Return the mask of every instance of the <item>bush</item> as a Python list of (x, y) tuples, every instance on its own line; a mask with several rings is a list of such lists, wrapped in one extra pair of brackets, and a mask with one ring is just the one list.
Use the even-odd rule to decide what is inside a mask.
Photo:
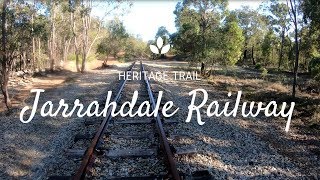
[(124, 57), (118, 57), (117, 60), (122, 63), (125, 63), (126, 62), (126, 58)]
[(268, 74), (268, 70), (265, 68), (261, 68), (261, 76), (264, 80)]
[(260, 70), (262, 70), (262, 65), (259, 63), (258, 62), (255, 66), (255, 69)]
[(312, 59), (309, 64), (308, 69), (310, 73), (313, 77), (319, 77), (320, 75), (320, 57), (316, 57)]
[[(74, 54), (70, 54), (67, 56), (67, 60), (72, 61), (76, 61), (76, 55)], [(85, 62), (90, 62), (96, 59), (97, 58), (93, 55), (89, 55), (87, 58), (87, 61)], [(82, 62), (82, 54), (79, 54), (79, 62)]]

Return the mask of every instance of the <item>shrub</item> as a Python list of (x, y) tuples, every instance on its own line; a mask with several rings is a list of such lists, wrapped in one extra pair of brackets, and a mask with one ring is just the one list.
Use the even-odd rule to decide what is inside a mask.
[(268, 70), (265, 68), (261, 68), (261, 76), (264, 80), (268, 74)]
[[(312, 59), (309, 64), (308, 69), (310, 73), (313, 77), (318, 77), (320, 76), (320, 57), (316, 57)], [(318, 79), (320, 78), (316, 78)]]
[(125, 63), (126, 62), (126, 58), (124, 57), (118, 57), (117, 60), (122, 63)]
[[(76, 55), (74, 54), (70, 54), (67, 56), (67, 60), (72, 61), (76, 61)], [(97, 58), (93, 55), (89, 55), (87, 58), (87, 61), (85, 62), (90, 62), (96, 59)], [(79, 58), (79, 62), (82, 62), (82, 55), (80, 54), (78, 58)]]
[(260, 70), (262, 70), (262, 65), (259, 63), (258, 62), (255, 66), (255, 69)]

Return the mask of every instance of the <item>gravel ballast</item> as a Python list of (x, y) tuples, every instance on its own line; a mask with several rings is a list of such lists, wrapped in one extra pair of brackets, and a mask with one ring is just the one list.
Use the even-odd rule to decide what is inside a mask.
[[(51, 175), (69, 174), (75, 170), (76, 164), (69, 164), (64, 151), (73, 146), (75, 134), (80, 132), (86, 118), (78, 118), (75, 113), (71, 118), (65, 118), (61, 117), (61, 113), (54, 117), (41, 117), (38, 113), (30, 123), (24, 124), (19, 120), (19, 114), (23, 106), (8, 116), (0, 116), (0, 140), (1, 144), (0, 151), (0, 175), (1, 179), (13, 179), (17, 178), (32, 179), (44, 179)], [(117, 77), (118, 71), (124, 71), (130, 63), (115, 66), (111, 69), (97, 70), (92, 70), (84, 74), (74, 77), (71, 82), (66, 82), (50, 89), (47, 89), (40, 97), (39, 104), (37, 112), (40, 112), (41, 106), (48, 100), (52, 101), (56, 108), (60, 99), (64, 99), (68, 104), (72, 105), (75, 99), (79, 99), (86, 107), (91, 101), (95, 100), (104, 99), (107, 91), (116, 89), (118, 81)], [(26, 105), (32, 106), (35, 94), (31, 94), (27, 100)]]
[[(208, 170), (215, 178), (220, 179), (230, 178), (241, 179), (253, 178), (256, 179), (266, 179), (309, 178), (315, 179), (319, 178), (320, 166), (318, 156), (311, 152), (307, 151), (305, 147), (300, 144), (295, 143), (295, 137), (300, 135), (295, 127), (294, 121), (289, 133), (284, 133), (285, 120), (278, 118), (263, 118), (259, 116), (256, 118), (245, 118), (241, 116), (233, 117), (209, 117), (204, 113), (210, 102), (216, 100), (220, 102), (231, 101), (236, 98), (228, 98), (227, 93), (214, 88), (205, 78), (198, 81), (192, 80), (177, 80), (173, 79), (173, 71), (182, 71), (188, 68), (188, 64), (184, 62), (172, 61), (150, 61), (146, 63), (149, 71), (159, 72), (167, 72), (169, 80), (164, 81), (162, 80), (152, 82), (160, 85), (165, 88), (165, 92), (169, 95), (168, 99), (173, 101), (176, 106), (180, 108), (178, 112), (171, 118), (179, 120), (181, 122), (170, 132), (176, 134), (187, 134), (189, 138), (183, 141), (171, 141), (176, 148), (188, 143), (196, 146), (198, 152), (194, 155), (184, 156), (177, 156), (177, 163), (179, 170), (187, 174), (191, 174), (197, 170)], [(205, 89), (208, 93), (208, 100), (201, 113), (201, 117), (205, 124), (201, 126), (197, 122), (195, 113), (189, 123), (185, 122), (188, 114), (188, 106), (192, 100), (188, 93), (193, 90), (199, 88)], [(203, 96), (199, 95), (195, 104), (200, 104)], [(283, 152), (289, 149), (293, 152), (291, 154)], [(296, 158), (297, 154), (303, 157)]]
[[(178, 121), (178, 123), (165, 124), (164, 127), (170, 143), (177, 149), (191, 146), (196, 148), (196, 153), (188, 155), (175, 155), (178, 170), (187, 175), (191, 175), (197, 171), (207, 170), (216, 179), (319, 179), (320, 166), (319, 153), (310, 151), (309, 147), (297, 140), (302, 139), (312, 142), (316, 150), (320, 139), (301, 133), (294, 120), (289, 133), (284, 133), (285, 120), (280, 118), (267, 118), (260, 116), (253, 118), (245, 118), (241, 116), (233, 117), (207, 117), (205, 111), (209, 104), (205, 104), (201, 117), (205, 124), (201, 126), (197, 123), (195, 114), (189, 123), (185, 122), (191, 98), (188, 93), (195, 89), (201, 88), (206, 90), (209, 96), (208, 103), (216, 100), (220, 102), (233, 101), (235, 96), (228, 98), (227, 93), (215, 87), (206, 79), (198, 80), (174, 80), (172, 72), (188, 69), (188, 64), (184, 62), (170, 61), (145, 61), (147, 71), (167, 71), (169, 80), (150, 81), (153, 91), (164, 91), (163, 102), (173, 101), (175, 107), (179, 107), (179, 111), (169, 119)], [(24, 124), (19, 121), (20, 110), (8, 116), (1, 116), (0, 135), (1, 146), (0, 163), (0, 179), (45, 179), (50, 176), (59, 175), (72, 175), (79, 166), (80, 161), (65, 156), (65, 149), (83, 149), (90, 144), (91, 140), (82, 140), (74, 143), (75, 134), (94, 134), (99, 123), (85, 127), (85, 121), (92, 120), (102, 121), (102, 118), (78, 118), (75, 114), (70, 118), (64, 118), (59, 115), (53, 118), (48, 117), (44, 118), (36, 115), (30, 123)], [(51, 99), (55, 105), (63, 98), (69, 104), (73, 104), (74, 99), (78, 99), (86, 106), (95, 99), (100, 102), (105, 98), (107, 90), (111, 90), (116, 93), (119, 71), (124, 71), (129, 62), (120, 66), (102, 70), (95, 70), (79, 76), (73, 82), (67, 82), (52, 89), (48, 89), (41, 95), (39, 106)], [(158, 157), (129, 159), (130, 158), (116, 158), (110, 159), (98, 157), (92, 170), (90, 177), (96, 179), (105, 179), (109, 177), (130, 176), (137, 176), (165, 174), (166, 170), (163, 159)], [(103, 148), (113, 150), (124, 148), (151, 147), (158, 143), (157, 139), (151, 142), (148, 138), (142, 138), (140, 142), (135, 139), (125, 139), (117, 136), (111, 137), (105, 136)], [(129, 125), (125, 125), (118, 123), (128, 119), (115, 116), (108, 132), (114, 135), (127, 133), (136, 134), (154, 131), (154, 127), (151, 123), (136, 127)], [(121, 99), (120, 103), (131, 99), (134, 90), (141, 88), (139, 84), (134, 82), (129, 82)], [(34, 95), (31, 95), (26, 104), (32, 106)], [(198, 97), (196, 104), (201, 103), (202, 97)], [(144, 101), (146, 97), (140, 97), (137, 102)], [(146, 119), (137, 117), (135, 119), (142, 120)]]

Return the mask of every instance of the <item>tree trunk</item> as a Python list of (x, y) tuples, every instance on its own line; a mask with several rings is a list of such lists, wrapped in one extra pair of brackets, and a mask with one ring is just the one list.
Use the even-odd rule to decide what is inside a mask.
[(54, 71), (55, 67), (55, 38), (56, 40), (55, 33), (55, 2), (54, 2), (51, 0), (51, 15), (50, 13), (51, 19), (51, 38), (50, 45), (51, 43), (50, 50), (50, 70), (53, 71)]
[(77, 42), (77, 38), (75, 37), (74, 36), (75, 50), (76, 62), (76, 66), (77, 72), (80, 72), (81, 71), (80, 66), (79, 55), (79, 53), (80, 55), (78, 46)]
[(85, 72), (86, 68), (87, 50), (88, 42), (88, 15), (84, 15), (83, 20), (83, 47), (82, 51), (83, 49), (82, 56), (82, 62), (81, 71), (82, 73)]
[(200, 71), (201, 75), (204, 75), (205, 73), (205, 66), (204, 62), (201, 62), (201, 67)]
[(293, 19), (295, 31), (295, 55), (294, 70), (293, 74), (294, 74), (293, 82), (292, 93), (293, 98), (295, 98), (296, 94), (296, 90), (297, 78), (299, 63), (299, 45), (298, 36), (297, 13), (297, 9), (296, 5), (295, 0), (294, 0), (294, 4), (293, 6), (292, 0), (290, 0), (292, 15), (293, 13)]
[[(31, 63), (33, 71), (35, 71), (36, 57), (36, 51), (35, 53), (36, 49), (35, 44), (34, 29), (34, 18), (35, 14), (33, 10), (31, 21), (32, 23), (32, 63)], [(33, 2), (33, 8), (35, 8), (35, 0)]]
[(20, 59), (20, 61), (19, 68), (20, 66), (20, 71), (22, 71), (22, 65), (23, 63), (22, 58), (22, 54), (19, 55)]
[(80, 72), (81, 71), (79, 61), (79, 49), (77, 41), (76, 27), (76, 20), (74, 18), (74, 12), (71, 12), (70, 17), (71, 21), (71, 25), (73, 37), (73, 41), (75, 50), (76, 66), (77, 73), (78, 72)]
[(252, 46), (251, 54), (252, 58), (251, 56), (252, 60), (253, 65), (257, 65), (256, 64), (254, 57), (254, 46)]
[(12, 106), (9, 96), (8, 89), (8, 85), (10, 69), (10, 62), (11, 60), (8, 55), (7, 48), (7, 16), (6, 18), (7, 12), (6, 13), (7, 8), (7, 4), (8, 5), (10, 1), (8, 0), (4, 0), (3, 3), (1, 18), (2, 24), (1, 22), (2, 40), (1, 38), (2, 46), (2, 52), (1, 71), (1, 78), (0, 80), (1, 90), (4, 97), (4, 101), (7, 108), (9, 110)]
[[(1, 86), (1, 90), (4, 97), (4, 101), (7, 108), (9, 110), (12, 106), (8, 91), (8, 85), (9, 77), (9, 73), (8, 71), (2, 75), (2, 79), (1, 82), (2, 80)], [(2, 68), (3, 71), (6, 69)]]
[(39, 61), (41, 57), (41, 40), (42, 39), (38, 38), (38, 55), (37, 59), (38, 59), (36, 67), (38, 68), (39, 64)]
[(244, 52), (244, 62), (247, 58), (247, 49), (245, 49)]
[(69, 53), (69, 48), (71, 43), (71, 39), (70, 39), (66, 41), (65, 42), (64, 51), (63, 55), (64, 54), (63, 58), (63, 62), (67, 61), (67, 57)]
[(299, 59), (299, 50), (298, 35), (297, 22), (295, 22), (295, 54), (294, 71), (294, 76), (293, 85), (292, 96), (295, 97), (296, 95), (296, 91), (297, 77), (298, 73)]
[(278, 70), (279, 72), (282, 64), (283, 54), (284, 37), (285, 32), (285, 28), (283, 26), (282, 30), (281, 39), (281, 45), (280, 49), (279, 58)]

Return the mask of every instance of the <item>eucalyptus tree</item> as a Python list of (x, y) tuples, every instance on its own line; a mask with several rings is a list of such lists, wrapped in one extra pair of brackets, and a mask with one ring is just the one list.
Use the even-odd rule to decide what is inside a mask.
[(311, 58), (310, 56), (320, 56), (320, 40), (319, 42), (320, 36), (320, 1), (316, 0), (304, 0), (301, 5), (302, 9), (304, 22), (308, 24), (306, 29), (305, 27), (304, 29), (304, 33), (302, 33), (303, 39), (306, 39), (301, 43), (305, 44), (304, 48), (308, 47), (309, 52), (309, 58)]
[(320, 27), (320, 1), (316, 0), (305, 0), (303, 1), (302, 1), (301, 5), (303, 13), (304, 19), (306, 21), (310, 20), (312, 26)]
[(108, 64), (107, 63), (109, 56), (109, 55), (113, 55), (116, 59), (117, 57), (120, 52), (125, 50), (126, 44), (129, 37), (129, 35), (126, 30), (123, 24), (124, 23), (118, 20), (120, 19), (116, 19), (110, 21), (107, 28), (108, 29), (108, 33), (106, 37), (104, 37), (98, 45), (96, 50), (98, 54), (106, 55), (107, 57), (105, 60), (104, 64)]
[(279, 54), (278, 67), (278, 69), (279, 71), (283, 63), (283, 57), (284, 53), (283, 51), (284, 47), (285, 35), (287, 31), (289, 28), (290, 22), (289, 11), (289, 7), (285, 3), (278, 0), (271, 0), (269, 4), (267, 4), (267, 9), (266, 9), (271, 26), (272, 26), (274, 31), (279, 34), (279, 36), (281, 39)]
[(11, 106), (11, 102), (9, 97), (8, 88), (8, 83), (10, 74), (12, 70), (12, 66), (15, 61), (19, 58), (23, 61), (24, 67), (27, 63), (26, 58), (28, 54), (27, 53), (31, 51), (29, 44), (31, 40), (32, 35), (31, 8), (27, 3), (20, 1), (15, 1), (5, 0), (2, 2), (1, 17), (1, 53), (0, 84), (2, 93), (4, 97), (4, 101), (8, 110)]
[[(190, 51), (192, 58), (198, 62), (202, 62), (202, 67), (205, 67), (206, 62), (210, 60), (209, 56), (213, 54), (212, 52), (215, 46), (214, 40), (216, 34), (220, 29), (220, 23), (225, 16), (226, 9), (227, 5), (227, 1), (219, 0), (185, 0), (181, 3), (178, 3), (174, 12), (176, 16), (176, 24), (178, 31), (179, 36), (176, 36), (176, 42), (185, 43), (192, 43), (188, 46), (192, 46), (195, 48)], [(184, 37), (190, 37), (191, 35), (191, 39), (181, 38)]]
[(262, 53), (260, 49), (260, 46), (263, 41), (263, 37), (264, 37), (268, 30), (266, 17), (262, 15), (256, 10), (251, 9), (247, 6), (243, 6), (242, 8), (236, 11), (240, 26), (243, 31), (243, 34), (245, 38), (245, 41), (243, 51), (243, 58), (244, 60), (251, 59), (253, 65), (255, 65), (257, 61), (257, 59), (261, 59), (261, 55)]
[(11, 102), (9, 97), (8, 88), (9, 75), (10, 71), (10, 67), (14, 58), (10, 57), (7, 46), (8, 39), (7, 34), (8, 29), (6, 28), (8, 27), (7, 23), (8, 19), (7, 14), (8, 8), (9, 0), (4, 0), (2, 5), (1, 20), (1, 57), (1, 83), (1, 90), (4, 97), (4, 101), (8, 110), (11, 106)]
[(244, 38), (242, 30), (238, 24), (238, 20), (234, 13), (231, 13), (231, 14), (227, 16), (223, 30), (223, 37), (222, 47), (223, 49), (225, 62), (223, 63), (226, 65), (232, 65), (232, 66), (236, 64), (240, 58), (243, 46), (244, 40)]
[(165, 26), (160, 26), (157, 31), (155, 38), (156, 40), (158, 37), (162, 37), (164, 41), (164, 43), (168, 43), (170, 34), (169, 33)]
[(299, 26), (299, 12), (300, 4), (299, 0), (287, 0), (287, 3), (289, 8), (290, 18), (292, 23), (294, 27), (294, 31), (295, 51), (295, 56), (293, 73), (294, 75), (293, 82), (292, 87), (293, 85), (292, 92), (292, 96), (295, 97), (296, 95), (296, 91), (297, 79), (299, 63), (299, 28), (298, 30)]
[(264, 65), (267, 66), (271, 64), (273, 65), (275, 64), (274, 59), (275, 59), (274, 52), (274, 47), (277, 47), (278, 44), (276, 36), (273, 30), (271, 29), (269, 29), (269, 30), (265, 36), (264, 37), (262, 44), (261, 43), (262, 54), (264, 61)]
[(176, 16), (175, 23), (178, 31), (177, 32), (170, 35), (170, 39), (171, 39), (173, 44), (173, 48), (177, 51), (178, 54), (181, 54), (185, 56), (193, 58), (197, 56), (198, 54), (198, 50), (197, 46), (199, 41), (200, 40), (198, 36), (199, 28), (197, 20), (191, 17), (191, 14), (195, 14), (192, 16), (196, 16), (196, 12), (188, 7), (186, 7), (181, 3), (183, 2), (178, 2), (175, 9), (174, 13)]
[[(157, 31), (156, 35), (155, 36), (155, 40), (157, 40), (159, 36), (160, 37), (163, 39), (164, 44), (168, 44), (169, 43), (170, 35), (168, 31), (165, 26), (160, 26)], [(163, 58), (165, 58), (165, 56), (166, 55), (162, 54), (160, 56), (161, 60)], [(161, 53), (161, 50), (160, 51)]]

